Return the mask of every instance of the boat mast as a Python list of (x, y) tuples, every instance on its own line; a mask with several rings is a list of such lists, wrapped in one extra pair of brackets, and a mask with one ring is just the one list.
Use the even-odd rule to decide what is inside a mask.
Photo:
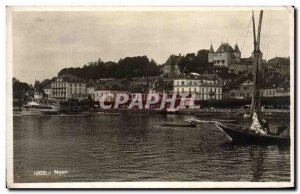
[(256, 35), (255, 24), (254, 11), (252, 11), (252, 16), (253, 30), (254, 46), (254, 53), (256, 49)]
[(258, 116), (259, 119), (260, 117), (261, 113), (260, 106), (261, 108), (260, 95), (258, 84), (259, 82), (259, 73), (261, 69), (262, 61), (262, 54), (259, 47), (260, 43), (261, 26), (262, 24), (263, 11), (261, 9), (260, 14), (258, 29), (258, 35), (256, 40), (255, 25), (254, 12), (252, 12), (253, 30), (254, 38), (254, 42), (253, 61), (253, 71), (254, 75), (253, 80), (253, 91), (251, 109), (251, 117), (252, 117), (254, 112), (256, 112)]

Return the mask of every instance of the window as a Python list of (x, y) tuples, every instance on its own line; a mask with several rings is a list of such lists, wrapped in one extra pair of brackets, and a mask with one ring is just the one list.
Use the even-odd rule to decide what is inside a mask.
[(180, 85), (179, 82), (180, 81), (177, 81), (177, 85)]
[(184, 88), (182, 88), (182, 92), (184, 92)]
[(181, 85), (184, 85), (184, 81), (181, 81)]

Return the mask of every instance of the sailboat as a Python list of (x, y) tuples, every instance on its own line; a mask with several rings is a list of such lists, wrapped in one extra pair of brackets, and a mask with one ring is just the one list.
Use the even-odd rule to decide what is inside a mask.
[(277, 133), (272, 133), (267, 123), (261, 116), (261, 107), (259, 87), (259, 74), (261, 70), (262, 58), (262, 54), (259, 48), (261, 27), (263, 14), (263, 12), (261, 9), (260, 14), (258, 29), (258, 35), (256, 40), (254, 12), (252, 12), (252, 16), (254, 40), (253, 64), (254, 70), (254, 75), (253, 82), (254, 86), (253, 91), (251, 107), (251, 113), (250, 118), (252, 118), (252, 123), (250, 127), (244, 128), (238, 125), (230, 124), (219, 121), (202, 121), (194, 118), (190, 118), (186, 120), (186, 122), (203, 123), (213, 123), (229, 138), (231, 142), (246, 144), (271, 144), (290, 145), (290, 136), (284, 136), (280, 135), (289, 128), (283, 126), (277, 128)]
[(251, 114), (252, 122), (251, 126), (245, 129), (239, 126), (226, 124), (219, 122), (215, 122), (215, 125), (227, 135), (232, 142), (246, 143), (253, 144), (285, 144), (290, 145), (290, 136), (284, 136), (280, 135), (289, 128), (283, 126), (277, 128), (277, 132), (275, 133), (270, 132), (270, 129), (266, 121), (262, 118), (261, 113), (261, 105), (259, 87), (259, 83), (260, 75), (262, 60), (262, 54), (259, 47), (260, 41), (260, 35), (262, 22), (263, 12), (261, 9), (260, 13), (257, 38), (256, 39), (254, 12), (252, 12), (253, 33), (254, 37), (254, 41), (253, 64), (254, 70), (253, 85), (254, 83), (253, 91), (251, 107)]

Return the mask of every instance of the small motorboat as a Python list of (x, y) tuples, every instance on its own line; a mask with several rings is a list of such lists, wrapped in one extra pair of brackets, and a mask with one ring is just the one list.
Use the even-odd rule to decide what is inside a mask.
[(238, 121), (231, 119), (217, 119), (213, 118), (210, 120), (215, 121), (223, 123), (235, 123)]
[(160, 125), (162, 126), (166, 126), (181, 127), (195, 127), (198, 125), (195, 123), (181, 122), (165, 122)]

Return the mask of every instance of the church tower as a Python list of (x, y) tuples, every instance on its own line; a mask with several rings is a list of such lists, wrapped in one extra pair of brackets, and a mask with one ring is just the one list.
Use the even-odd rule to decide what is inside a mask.
[(208, 62), (211, 63), (209, 62), (214, 62), (214, 50), (212, 45), (211, 43), (210, 49), (208, 55)]
[(239, 48), (236, 42), (234, 49), (234, 52), (233, 53), (235, 57), (235, 61), (238, 62), (242, 61), (241, 60), (241, 53)]

